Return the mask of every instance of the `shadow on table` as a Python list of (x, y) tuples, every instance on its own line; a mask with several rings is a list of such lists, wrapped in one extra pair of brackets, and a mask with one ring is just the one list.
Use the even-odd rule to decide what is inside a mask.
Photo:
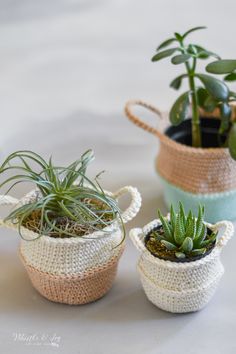
[(179, 315), (166, 312), (158, 308), (148, 300), (140, 284), (131, 272), (126, 274), (126, 277), (123, 276), (118, 279), (109, 293), (104, 298), (99, 301), (98, 306), (91, 304), (94, 308), (89, 311), (87, 315), (87, 319), (100, 322), (118, 322), (127, 323), (139, 321), (155, 321), (174, 318), (179, 316)]
[(1, 288), (0, 297), (0, 312), (17, 311), (23, 311), (27, 307), (29, 302), (28, 295), (30, 285), (23, 267), (21, 264), (17, 254), (13, 253), (4, 253), (0, 252), (0, 290)]

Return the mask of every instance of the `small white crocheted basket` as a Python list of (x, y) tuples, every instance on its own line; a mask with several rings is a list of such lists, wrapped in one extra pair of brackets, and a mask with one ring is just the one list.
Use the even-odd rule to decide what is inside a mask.
[[(81, 304), (93, 301), (104, 295), (110, 288), (114, 279), (118, 262), (124, 247), (124, 242), (121, 242), (124, 236), (119, 222), (115, 221), (112, 225), (83, 237), (60, 238), (53, 238), (45, 235), (41, 236), (23, 227), (21, 229), (22, 237), (27, 240), (21, 240), (20, 247), (20, 256), (34, 286), (41, 294), (50, 300), (60, 302), (72, 304)], [(131, 186), (127, 186), (114, 193), (105, 192), (117, 200), (123, 195), (128, 193), (132, 196), (130, 205), (121, 215), (124, 224), (136, 216), (141, 206), (141, 197), (137, 189)], [(37, 191), (32, 191), (19, 201), (9, 196), (0, 196), (0, 204), (17, 206), (28, 203), (37, 196)], [(8, 221), (0, 220), (0, 224), (13, 229), (17, 230), (18, 226)]]
[(234, 232), (234, 228), (232, 223), (227, 221), (221, 221), (214, 225), (205, 223), (210, 229), (216, 231), (224, 228), (224, 232), (218, 239), (211, 253), (201, 259), (190, 262), (179, 263), (163, 260), (153, 256), (146, 247), (144, 241), (147, 234), (153, 229), (161, 223), (159, 218), (147, 224), (143, 229), (137, 228), (130, 230), (130, 237), (135, 246), (141, 253), (137, 267), (145, 293), (150, 301), (161, 309), (175, 313), (181, 313), (197, 311), (203, 308), (209, 301), (212, 297), (224, 272), (224, 268), (220, 260), (220, 256), (222, 248), (232, 236)]

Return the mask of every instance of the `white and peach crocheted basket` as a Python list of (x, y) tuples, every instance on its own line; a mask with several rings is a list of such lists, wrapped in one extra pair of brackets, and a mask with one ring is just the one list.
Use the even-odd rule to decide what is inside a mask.
[[(116, 273), (119, 259), (124, 249), (123, 234), (120, 223), (116, 220), (112, 225), (83, 237), (61, 238), (53, 238), (45, 235), (38, 237), (38, 234), (22, 227), (21, 232), (24, 239), (21, 240), (19, 253), (23, 264), (26, 269), (32, 283), (39, 293), (51, 301), (69, 304), (83, 304), (97, 300), (107, 293), (113, 283)], [(126, 193), (130, 193), (132, 199), (129, 207), (121, 215), (124, 223), (130, 221), (138, 212), (141, 206), (141, 197), (137, 189), (130, 186), (126, 186), (115, 193), (105, 192), (117, 199)], [(17, 206), (28, 203), (36, 197), (36, 192), (32, 191), (19, 201), (9, 196), (0, 196), (0, 204)], [(1, 224), (10, 228), (17, 229), (18, 226), (8, 221), (0, 220)]]
[(155, 305), (163, 310), (175, 313), (183, 313), (197, 311), (203, 308), (211, 299), (215, 291), (224, 272), (224, 268), (221, 262), (220, 257), (221, 251), (224, 246), (232, 236), (234, 232), (234, 228), (232, 223), (227, 221), (221, 221), (214, 225), (207, 224), (208, 227), (215, 231), (224, 229), (223, 234), (218, 239), (211, 253), (201, 259), (189, 262), (180, 263), (163, 260), (153, 256), (147, 249), (145, 245), (145, 236), (158, 225), (160, 225), (160, 220), (157, 219), (147, 224), (143, 229), (137, 228), (130, 230), (130, 237), (135, 246), (141, 253), (138, 263), (137, 268), (140, 275), (142, 285), (149, 300)]

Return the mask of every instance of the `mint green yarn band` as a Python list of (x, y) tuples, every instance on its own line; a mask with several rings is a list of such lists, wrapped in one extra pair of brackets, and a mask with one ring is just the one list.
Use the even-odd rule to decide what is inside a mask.
[(209, 194), (195, 194), (183, 191), (183, 190), (171, 184), (161, 177), (160, 176), (164, 189), (164, 200), (168, 207), (168, 209), (172, 203), (176, 208), (180, 200), (184, 205), (186, 210), (192, 209), (191, 210), (196, 213), (199, 204), (204, 205), (205, 207), (205, 220), (211, 223), (214, 223), (220, 220), (236, 220), (236, 190), (229, 191)]

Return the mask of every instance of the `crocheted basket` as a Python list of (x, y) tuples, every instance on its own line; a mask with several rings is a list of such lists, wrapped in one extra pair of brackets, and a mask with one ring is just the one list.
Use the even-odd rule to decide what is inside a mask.
[[(33, 285), (43, 296), (52, 301), (70, 304), (84, 304), (95, 300), (103, 296), (111, 287), (116, 274), (118, 262), (124, 248), (123, 235), (120, 224), (116, 220), (112, 225), (83, 237), (61, 238), (61, 239), (44, 236), (38, 237), (38, 234), (22, 227), (21, 232), (25, 240), (21, 240), (19, 253), (22, 261), (27, 271)], [(132, 198), (130, 206), (121, 214), (124, 224), (132, 219), (138, 212), (141, 206), (141, 197), (136, 188), (127, 186), (115, 193), (105, 192), (116, 199), (125, 194), (130, 192)], [(26, 196), (20, 201), (9, 196), (0, 196), (0, 205), (14, 205), (25, 204), (36, 197), (35, 190)], [(17, 225), (10, 222), (1, 220), (1, 224), (10, 228), (17, 229)]]
[[(177, 206), (180, 199), (186, 208), (195, 211), (199, 203), (206, 206), (206, 219), (213, 223), (219, 220), (225, 219), (236, 220), (236, 162), (231, 157), (227, 148), (195, 148), (181, 144), (173, 140), (164, 133), (169, 125), (167, 115), (162, 112), (158, 109), (141, 101), (129, 101), (125, 108), (125, 112), (128, 118), (135, 124), (153, 134), (159, 139), (160, 145), (159, 153), (156, 160), (156, 168), (164, 187), (164, 199), (169, 208), (171, 203)], [(144, 107), (153, 112), (159, 116), (161, 125), (160, 129), (155, 128), (148, 125), (132, 112), (132, 108), (137, 105)]]
[(203, 308), (209, 301), (212, 297), (224, 272), (224, 268), (220, 260), (220, 256), (222, 248), (232, 236), (234, 232), (234, 228), (232, 223), (227, 221), (221, 221), (214, 225), (207, 224), (208, 227), (215, 231), (225, 227), (224, 232), (217, 242), (210, 254), (198, 260), (190, 262), (180, 263), (163, 260), (153, 256), (147, 249), (144, 243), (145, 236), (154, 228), (160, 224), (160, 220), (157, 219), (148, 224), (142, 229), (137, 228), (130, 231), (130, 237), (136, 247), (141, 253), (138, 263), (137, 268), (140, 275), (142, 285), (149, 300), (158, 307), (164, 310), (175, 313), (181, 313), (197, 311)]

